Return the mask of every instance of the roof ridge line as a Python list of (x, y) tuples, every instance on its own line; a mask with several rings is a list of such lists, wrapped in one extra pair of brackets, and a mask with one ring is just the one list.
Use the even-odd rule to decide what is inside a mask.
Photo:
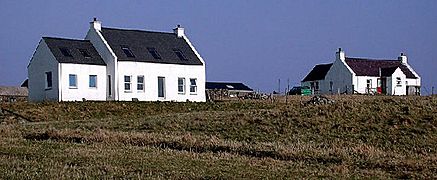
[(106, 27), (102, 27), (102, 29), (110, 29), (114, 30), (127, 31), (135, 31), (142, 32), (157, 33), (170, 34), (174, 34), (173, 32), (169, 32), (157, 31), (148, 30), (138, 29), (126, 29), (122, 28)]
[(374, 58), (358, 57), (350, 57), (349, 56), (345, 57), (346, 61), (347, 59), (360, 60), (375, 61), (399, 61), (396, 59), (390, 59)]
[(63, 40), (78, 41), (86, 42), (90, 42), (90, 40), (82, 39), (74, 39), (70, 38), (56, 37), (52, 37), (44, 36), (41, 38), (46, 39), (54, 39)]

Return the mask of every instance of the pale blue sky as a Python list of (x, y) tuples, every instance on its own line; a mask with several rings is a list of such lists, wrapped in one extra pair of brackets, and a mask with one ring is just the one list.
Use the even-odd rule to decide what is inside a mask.
[(258, 1), (254, 0), (182, 1), (96, 1), (92, 0), (82, 1), (38, 1), (0, 0), (1, 29), (0, 34), (0, 85), (18, 85), (27, 77), (26, 67), (38, 43), (42, 36), (51, 36), (81, 39), (85, 36), (92, 18), (96, 17), (102, 21), (103, 26), (164, 31), (171, 31), (178, 23), (186, 28), (186, 33), (194, 45), (206, 61), (208, 81), (241, 81), (255, 89), (270, 91), (277, 89), (277, 79), (281, 79), (283, 88), (288, 78), (292, 86), (298, 84), (315, 64), (333, 62), (337, 48), (342, 46), (347, 56), (396, 59), (401, 52), (405, 52), (409, 58), (409, 63), (423, 78), (423, 93), (431, 92), (431, 86), (437, 86), (437, 1), (409, 1), (397, 0), (351, 1), (307, 0), (297, 1), (281, 0)]

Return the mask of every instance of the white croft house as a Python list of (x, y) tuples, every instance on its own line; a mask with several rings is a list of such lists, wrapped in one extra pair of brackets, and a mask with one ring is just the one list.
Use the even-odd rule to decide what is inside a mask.
[(408, 63), (407, 57), (403, 52), (396, 60), (389, 60), (362, 58), (346, 57), (344, 52), (340, 48), (336, 53), (336, 58), (333, 63), (316, 65), (305, 78), (301, 82), (302, 86), (307, 86), (311, 88), (315, 94), (330, 94), (345, 93), (350, 94), (354, 93), (367, 94), (405, 95), (420, 95), (421, 78), (412, 68)]
[(46, 37), (42, 38), (28, 66), (29, 101), (76, 101), (89, 100), (104, 101), (108, 100), (127, 101), (137, 100), (142, 101), (189, 101), (202, 102), (206, 101), (205, 92), (205, 62), (184, 33), (184, 29), (178, 25), (173, 32), (160, 32), (102, 27), (101, 22), (95, 19), (90, 24), (90, 28), (84, 40), (80, 40)]

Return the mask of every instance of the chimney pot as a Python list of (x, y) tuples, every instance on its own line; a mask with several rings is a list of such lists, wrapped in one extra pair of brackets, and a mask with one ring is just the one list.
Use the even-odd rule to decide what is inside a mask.
[(344, 51), (340, 48), (339, 48), (337, 53), (336, 51), (336, 60), (338, 60), (345, 61), (345, 55)]
[(398, 58), (399, 62), (400, 60), (402, 64), (407, 64), (408, 59), (405, 53), (401, 52), (400, 56)]
[(90, 28), (97, 30), (97, 31), (101, 31), (101, 22), (96, 19), (98, 18), (94, 17), (92, 22), (90, 22)]
[(176, 34), (178, 38), (180, 38), (184, 36), (185, 36), (184, 33), (184, 29), (185, 28), (181, 27), (182, 26), (178, 24), (176, 28), (174, 29), (173, 30), (175, 34)]

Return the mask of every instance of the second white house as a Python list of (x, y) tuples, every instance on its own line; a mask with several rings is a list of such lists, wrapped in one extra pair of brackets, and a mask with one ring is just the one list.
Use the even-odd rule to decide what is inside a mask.
[(344, 51), (340, 48), (336, 53), (336, 58), (333, 63), (316, 65), (305, 78), (301, 82), (302, 86), (307, 86), (311, 88), (314, 94), (335, 94), (340, 93), (351, 94), (355, 93), (364, 94), (406, 95), (420, 95), (421, 78), (408, 63), (407, 56), (403, 53), (396, 59), (389, 60), (385, 59), (355, 58), (357, 57), (346, 57)]

